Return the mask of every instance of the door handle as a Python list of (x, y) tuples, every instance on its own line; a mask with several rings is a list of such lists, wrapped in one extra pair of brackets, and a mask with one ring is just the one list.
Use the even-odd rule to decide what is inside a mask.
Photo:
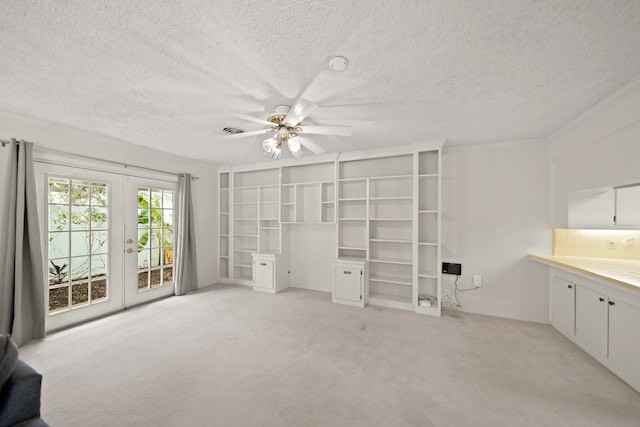
[(347, 275), (353, 274), (351, 273), (353, 272), (349, 271), (346, 270), (342, 272)]
[(133, 243), (133, 239), (129, 239), (131, 238), (127, 239), (126, 243), (129, 244)]
[(129, 253), (129, 254), (134, 252), (135, 251), (131, 248), (129, 248), (125, 251), (128, 253)]

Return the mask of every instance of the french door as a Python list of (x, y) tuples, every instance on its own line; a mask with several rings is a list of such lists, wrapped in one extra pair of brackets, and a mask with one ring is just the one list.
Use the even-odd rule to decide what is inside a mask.
[(46, 164), (37, 164), (36, 173), (39, 188), (45, 192), (39, 199), (39, 209), (43, 222), (42, 230), (47, 274), (45, 298), (47, 313), (47, 330), (53, 330), (102, 316), (141, 303), (173, 293), (173, 234), (175, 183), (128, 177), (117, 174)]
[(124, 271), (125, 275), (124, 298), (126, 307), (173, 294), (174, 290), (173, 230), (174, 224), (174, 203), (176, 184), (145, 179), (127, 177), (125, 185), (125, 250)]

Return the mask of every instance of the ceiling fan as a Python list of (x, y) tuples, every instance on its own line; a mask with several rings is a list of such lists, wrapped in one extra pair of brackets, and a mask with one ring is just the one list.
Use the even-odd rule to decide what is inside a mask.
[(299, 98), (292, 107), (281, 105), (275, 107), (275, 112), (265, 120), (245, 114), (235, 114), (236, 117), (268, 126), (264, 129), (254, 131), (238, 133), (222, 136), (226, 139), (233, 139), (265, 134), (273, 134), (263, 142), (264, 153), (274, 159), (279, 159), (282, 152), (282, 146), (284, 142), (293, 156), (297, 159), (303, 155), (302, 146), (315, 154), (326, 151), (321, 145), (307, 138), (301, 134), (317, 134), (328, 135), (351, 136), (353, 129), (349, 126), (321, 126), (305, 125), (301, 122), (319, 107), (315, 103)]

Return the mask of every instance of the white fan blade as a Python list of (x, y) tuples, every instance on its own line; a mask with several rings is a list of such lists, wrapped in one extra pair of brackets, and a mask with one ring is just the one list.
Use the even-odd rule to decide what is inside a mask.
[(244, 119), (250, 121), (261, 124), (269, 126), (273, 126), (275, 124), (270, 122), (269, 121), (254, 117), (249, 115), (237, 113), (232, 114), (238, 118)]
[(234, 139), (252, 136), (263, 134), (271, 133), (271, 129), (263, 129), (261, 130), (254, 131), (239, 133), (235, 134), (223, 135), (219, 138), (226, 139)]
[(309, 134), (322, 134), (329, 135), (352, 136), (352, 128), (349, 126), (302, 126), (302, 133)]
[(284, 119), (284, 123), (294, 126), (298, 124), (316, 109), (319, 107), (315, 104), (314, 104), (309, 101), (299, 98), (291, 108), (288, 113)]
[(307, 138), (306, 138), (299, 135), (296, 137), (300, 142), (302, 146), (303, 146), (315, 154), (320, 154), (325, 152), (326, 150), (324, 147), (317, 143)]

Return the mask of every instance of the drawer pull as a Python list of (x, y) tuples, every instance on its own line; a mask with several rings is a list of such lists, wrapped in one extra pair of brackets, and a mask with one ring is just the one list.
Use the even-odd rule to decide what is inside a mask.
[(609, 305), (611, 306), (615, 305), (615, 302), (613, 301), (609, 301)]
[(605, 301), (604, 300), (604, 298), (600, 297), (599, 300), (601, 302)]
[(343, 273), (347, 275), (353, 274), (352, 273), (352, 272), (347, 270), (343, 271)]
[(260, 263), (261, 266), (267, 266), (267, 264), (265, 263)]

